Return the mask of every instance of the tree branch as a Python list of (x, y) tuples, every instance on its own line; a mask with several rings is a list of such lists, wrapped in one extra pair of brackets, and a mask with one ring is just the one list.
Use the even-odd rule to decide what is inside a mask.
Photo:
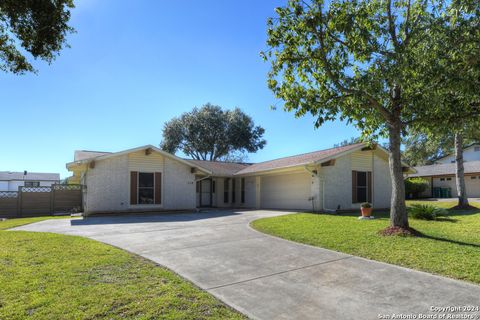
[(400, 44), (397, 37), (395, 28), (394, 19), (392, 15), (391, 8), (391, 0), (387, 0), (387, 6), (388, 24), (389, 32), (392, 38), (393, 43), (396, 50), (398, 52), (400, 48)]

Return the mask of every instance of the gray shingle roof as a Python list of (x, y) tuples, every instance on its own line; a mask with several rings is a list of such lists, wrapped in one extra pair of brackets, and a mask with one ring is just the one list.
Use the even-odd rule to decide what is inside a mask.
[[(409, 175), (410, 177), (429, 176), (452, 175), (454, 175), (456, 171), (456, 163), (449, 163), (447, 164), (438, 164), (423, 166), (413, 167), (417, 172)], [(480, 173), (480, 161), (469, 161), (464, 163), (465, 173)]]
[(318, 161), (331, 157), (333, 157), (343, 152), (351, 150), (357, 148), (365, 143), (358, 143), (355, 144), (339, 147), (323, 150), (291, 156), (277, 159), (254, 164), (236, 173), (237, 175), (244, 174), (248, 174), (252, 173), (272, 170), (304, 165), (311, 164)]
[(1, 171), (0, 174), (0, 180), (4, 181), (19, 180), (24, 180), (47, 181), (59, 181), (60, 179), (60, 174), (58, 173), (43, 173), (27, 172), (27, 174), (24, 178), (24, 172), (17, 172)]
[(217, 176), (232, 176), (237, 172), (249, 166), (249, 164), (239, 163), (226, 162), (214, 161), (207, 161), (199, 160), (187, 159), (185, 160), (191, 163), (206, 169), (212, 172), (212, 175)]

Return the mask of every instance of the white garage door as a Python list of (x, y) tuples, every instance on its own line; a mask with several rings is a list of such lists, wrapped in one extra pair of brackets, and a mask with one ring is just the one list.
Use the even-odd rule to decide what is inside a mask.
[(261, 186), (260, 190), (261, 194), (261, 208), (278, 209), (311, 209), (313, 204), (308, 200), (311, 195), (311, 177), (309, 173), (298, 173), (294, 174), (290, 174), (267, 176), (261, 176)]
[(480, 196), (480, 176), (475, 176), (472, 180), (472, 176), (465, 176), (466, 187), (467, 191), (467, 196), (473, 198), (479, 198)]

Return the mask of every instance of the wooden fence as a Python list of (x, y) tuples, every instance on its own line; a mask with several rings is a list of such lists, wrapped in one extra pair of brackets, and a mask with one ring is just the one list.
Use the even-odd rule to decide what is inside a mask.
[(0, 217), (30, 217), (56, 214), (82, 210), (82, 199), (83, 189), (81, 185), (53, 185), (48, 187), (19, 187), (19, 191), (0, 191)]

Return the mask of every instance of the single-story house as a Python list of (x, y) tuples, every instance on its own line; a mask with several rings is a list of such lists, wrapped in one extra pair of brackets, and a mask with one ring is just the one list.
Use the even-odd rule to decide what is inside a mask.
[[(417, 173), (408, 174), (407, 177), (419, 177), (423, 178), (429, 182), (429, 188), (419, 196), (424, 197), (434, 197), (434, 188), (449, 188), (451, 191), (451, 197), (457, 197), (458, 195), (456, 185), (456, 164), (447, 160), (447, 163), (429, 165), (414, 167)], [(466, 184), (467, 196), (473, 198), (480, 198), (480, 161), (471, 160), (464, 163), (465, 183)]]
[(336, 210), (345, 210), (358, 208), (362, 202), (372, 202), (375, 208), (386, 208), (390, 206), (391, 187), (387, 152), (379, 146), (370, 147), (362, 143), (308, 153), (253, 164), (203, 161), (183, 159), (150, 145), (113, 153), (85, 151), (77, 151), (73, 162), (67, 164), (67, 169), (73, 172), (73, 179), (85, 185), (84, 192), (84, 208), (87, 213), (124, 211), (149, 211), (193, 209), (200, 207), (238, 207), (263, 209)]
[(48, 173), (26, 172), (22, 172), (0, 171), (0, 191), (18, 191), (20, 187), (32, 187), (49, 186), (60, 183), (60, 173)]

